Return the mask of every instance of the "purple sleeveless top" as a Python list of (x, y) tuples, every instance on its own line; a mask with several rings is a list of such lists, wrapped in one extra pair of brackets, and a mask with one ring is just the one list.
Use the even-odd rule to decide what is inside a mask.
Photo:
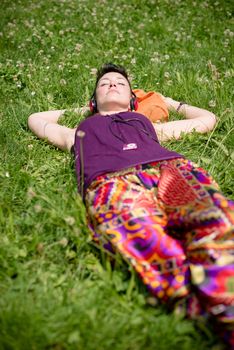
[[(84, 190), (86, 190), (93, 180), (99, 175), (120, 170), (142, 164), (146, 164), (155, 161), (166, 160), (181, 157), (183, 156), (175, 152), (168, 150), (160, 145), (154, 128), (151, 122), (144, 115), (133, 112), (123, 112), (104, 116), (97, 114), (88, 118), (82, 122), (77, 128), (75, 136), (74, 150), (75, 156), (75, 165), (78, 184), (78, 188), (80, 191), (82, 172), (84, 175)], [(79, 136), (79, 130), (85, 133), (82, 139)]]

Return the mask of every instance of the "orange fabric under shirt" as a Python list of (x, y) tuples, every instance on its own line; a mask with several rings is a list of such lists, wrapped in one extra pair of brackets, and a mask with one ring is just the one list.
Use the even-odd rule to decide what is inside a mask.
[(147, 92), (143, 90), (139, 89), (134, 89), (133, 91), (136, 95), (138, 103), (138, 108), (136, 112), (144, 115), (152, 121), (150, 122), (156, 122), (157, 120), (164, 121), (168, 121), (168, 117), (169, 115), (167, 107), (163, 99), (160, 94), (153, 91)]

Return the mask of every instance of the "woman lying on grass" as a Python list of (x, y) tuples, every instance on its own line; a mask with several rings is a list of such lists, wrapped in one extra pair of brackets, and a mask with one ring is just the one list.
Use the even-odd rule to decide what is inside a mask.
[(234, 271), (233, 250), (234, 204), (225, 198), (209, 174), (178, 153), (162, 147), (159, 142), (173, 138), (178, 139), (182, 133), (189, 133), (193, 131), (204, 133), (213, 129), (216, 123), (216, 117), (209, 111), (178, 102), (170, 98), (162, 96), (169, 110), (176, 110), (187, 119), (162, 123), (152, 123), (143, 115), (133, 111), (137, 104), (125, 68), (111, 64), (106, 64), (98, 71), (95, 89), (90, 104), (93, 115), (81, 122), (75, 130), (58, 124), (59, 117), (65, 112), (60, 110), (32, 114), (29, 118), (29, 128), (40, 138), (44, 138), (60, 148), (74, 151), (76, 170), (79, 188), (85, 203), (88, 221), (94, 240), (106, 248), (117, 251), (130, 262), (154, 296), (171, 307), (183, 308), (189, 317), (195, 318), (203, 315), (211, 319), (226, 342), (234, 347), (234, 294), (233, 285)]

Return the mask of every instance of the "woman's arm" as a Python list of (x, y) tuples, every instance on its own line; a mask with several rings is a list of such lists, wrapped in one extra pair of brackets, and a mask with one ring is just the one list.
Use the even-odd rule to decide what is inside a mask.
[(74, 142), (75, 134), (75, 130), (58, 124), (59, 117), (64, 114), (65, 110), (55, 110), (53, 111), (40, 112), (30, 115), (28, 119), (28, 123), (29, 127), (34, 134), (40, 138), (49, 140), (48, 141), (52, 144), (58, 147), (63, 150), (70, 150)]
[(178, 139), (180, 138), (182, 133), (190, 133), (194, 131), (201, 133), (205, 133), (211, 131), (215, 127), (216, 123), (216, 117), (213, 113), (201, 108), (196, 107), (185, 104), (180, 105), (180, 102), (174, 100), (168, 97), (163, 97), (169, 110), (173, 111), (177, 111), (179, 107), (178, 113), (182, 114), (187, 119), (183, 120), (174, 121), (163, 123), (154, 123), (153, 125), (157, 133), (158, 137), (160, 141), (166, 141), (173, 138)]

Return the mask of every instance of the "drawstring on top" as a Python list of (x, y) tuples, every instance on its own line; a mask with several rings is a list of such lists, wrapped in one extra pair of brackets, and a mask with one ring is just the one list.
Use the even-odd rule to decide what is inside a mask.
[(117, 123), (124, 124), (128, 125), (132, 127), (137, 131), (141, 131), (156, 142), (159, 143), (159, 141), (154, 137), (143, 127), (140, 128), (130, 122), (137, 122), (144, 126), (144, 123), (140, 120), (137, 118), (131, 118), (125, 119), (120, 115), (119, 114), (112, 116), (113, 115), (108, 116), (111, 118), (111, 122), (109, 126), (109, 129), (113, 136), (120, 140), (120, 141), (124, 143), (127, 141), (119, 128), (119, 135), (114, 132), (112, 127), (113, 123)]

